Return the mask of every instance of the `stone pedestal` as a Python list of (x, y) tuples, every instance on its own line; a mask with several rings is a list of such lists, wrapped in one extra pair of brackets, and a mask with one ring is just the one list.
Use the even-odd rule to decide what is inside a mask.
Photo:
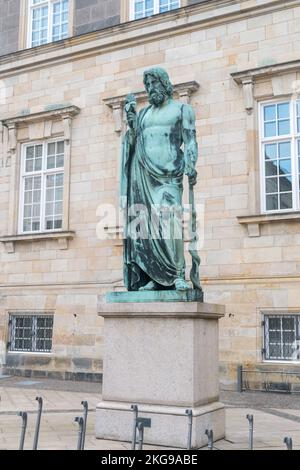
[(207, 444), (206, 429), (213, 429), (215, 440), (223, 438), (225, 433), (224, 407), (219, 401), (218, 319), (224, 315), (224, 307), (195, 301), (139, 302), (127, 302), (115, 303), (110, 296), (108, 304), (104, 298), (99, 297), (98, 313), (105, 318), (104, 325), (105, 346), (104, 351), (103, 400), (97, 405), (96, 416), (96, 438), (131, 441), (133, 422), (132, 404), (138, 404), (139, 416), (152, 419), (151, 429), (145, 429), (144, 442), (150, 444), (186, 448), (188, 433), (188, 418), (185, 413), (186, 409), (193, 409), (192, 447), (198, 448)]

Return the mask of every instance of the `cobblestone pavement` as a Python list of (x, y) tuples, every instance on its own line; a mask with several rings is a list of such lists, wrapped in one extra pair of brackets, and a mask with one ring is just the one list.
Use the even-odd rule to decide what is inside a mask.
[[(0, 376), (0, 450), (7, 449), (17, 449), (19, 444), (21, 427), (21, 418), (17, 415), (17, 411), (28, 411), (28, 425), (24, 449), (32, 448), (37, 407), (36, 396), (42, 396), (44, 402), (39, 443), (39, 449), (60, 450), (67, 450), (76, 449), (78, 426), (74, 421), (75, 417), (82, 415), (81, 400), (87, 400), (89, 404), (89, 413), (86, 440), (86, 449), (103, 450), (130, 450), (130, 444), (113, 441), (96, 440), (94, 437), (95, 409), (97, 403), (100, 399), (101, 384), (97, 383), (63, 381), (43, 379), (8, 378)], [(220, 450), (233, 449), (248, 449), (248, 422), (246, 418), (247, 414), (254, 414), (254, 449), (286, 449), (283, 440), (285, 436), (293, 438), (294, 449), (300, 449), (300, 396), (280, 394), (245, 392), (241, 394), (236, 392), (221, 392), (221, 400), (226, 406), (226, 439), (215, 443), (215, 448)], [(145, 446), (145, 449), (166, 449), (162, 447)]]

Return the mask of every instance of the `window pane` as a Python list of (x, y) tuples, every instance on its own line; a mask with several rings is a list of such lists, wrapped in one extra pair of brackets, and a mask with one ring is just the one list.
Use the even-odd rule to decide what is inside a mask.
[(57, 142), (57, 154), (63, 154), (64, 152), (64, 141), (59, 141), (61, 142)]
[(54, 187), (55, 185), (55, 175), (47, 175), (47, 177), (46, 181), (47, 187)]
[(276, 119), (276, 105), (267, 105), (265, 106), (264, 107), (264, 120), (267, 121), (272, 121)]
[(266, 181), (266, 193), (273, 193), (278, 192), (278, 178), (267, 178)]
[(29, 177), (25, 178), (25, 191), (27, 190), (31, 190), (33, 186), (33, 179), (32, 177)]
[(280, 192), (283, 192), (292, 191), (292, 182), (291, 177), (286, 177), (284, 176), (279, 178), (279, 188)]
[(51, 169), (55, 168), (55, 156), (50, 156), (52, 157), (48, 157), (47, 162), (47, 169)]
[(34, 179), (33, 184), (33, 188), (36, 189), (41, 189), (41, 177), (39, 176), (35, 176)]
[(269, 330), (273, 329), (276, 330), (281, 329), (281, 317), (277, 316), (279, 317), (269, 317)]
[(285, 135), (290, 134), (290, 121), (288, 120), (283, 120), (278, 122), (278, 135)]
[(277, 175), (278, 169), (276, 160), (271, 162), (266, 162), (265, 167), (266, 176), (272, 176)]
[(31, 218), (32, 214), (32, 207), (31, 205), (29, 206), (26, 205), (24, 208), (24, 218)]
[(267, 195), (266, 198), (266, 210), (269, 211), (274, 210), (278, 210), (278, 196), (276, 195)]
[(61, 229), (62, 227), (62, 220), (60, 219), (56, 219), (54, 222), (54, 229)]
[(46, 204), (46, 208), (45, 212), (46, 216), (52, 215), (53, 214), (54, 204), (52, 203), (48, 203)]
[(293, 317), (283, 317), (282, 320), (282, 326), (284, 330), (293, 330), (294, 332), (295, 326), (295, 318)]
[(41, 171), (42, 167), (42, 158), (39, 158), (35, 160), (34, 171)]
[(291, 142), (281, 142), (283, 143), (279, 143), (279, 158), (284, 158), (291, 157)]
[(24, 219), (23, 224), (23, 231), (26, 232), (31, 231), (31, 219)]
[(289, 159), (285, 160), (279, 160), (279, 174), (291, 174), (291, 160)]
[(272, 359), (277, 359), (281, 357), (281, 349), (280, 345), (274, 344), (270, 344), (269, 347), (269, 358)]
[(55, 143), (49, 143), (48, 146), (48, 155), (55, 155)]
[(57, 174), (56, 177), (56, 186), (63, 186), (63, 174), (59, 173), (61, 174)]
[(281, 194), (280, 197), (280, 209), (292, 209), (292, 193), (289, 193), (285, 194)]
[(276, 121), (272, 122), (265, 123), (265, 137), (270, 137), (275, 136), (277, 135), (276, 130)]
[(268, 144), (266, 145), (265, 146), (265, 159), (268, 160), (273, 160), (277, 158), (277, 144)]
[(32, 172), (34, 167), (34, 160), (27, 160), (26, 163), (26, 167), (25, 171), (28, 172)]
[(270, 343), (277, 343), (281, 341), (281, 332), (276, 330), (273, 331), (269, 330), (269, 339)]
[(36, 190), (34, 191), (33, 192), (33, 202), (40, 202), (41, 198), (41, 191), (37, 190)]
[(26, 150), (26, 159), (33, 159), (34, 157), (34, 148), (32, 145), (31, 147), (27, 147)]
[(289, 110), (289, 103), (280, 103), (282, 104), (278, 104), (278, 119), (289, 119), (290, 115)]

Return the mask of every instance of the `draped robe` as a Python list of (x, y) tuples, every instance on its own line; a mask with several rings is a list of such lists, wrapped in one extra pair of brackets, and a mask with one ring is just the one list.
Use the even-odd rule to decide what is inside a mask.
[[(161, 168), (161, 155), (149, 158), (145, 145), (143, 131), (143, 120), (151, 106), (147, 106), (138, 114), (137, 119), (136, 130), (129, 129), (124, 137), (122, 147), (121, 174), (121, 201), (125, 211), (124, 244), (124, 283), (128, 290), (137, 290), (152, 280), (158, 283), (162, 289), (173, 288), (175, 280), (180, 277), (184, 277), (185, 267), (181, 219), (184, 164), (184, 155), (181, 149), (182, 139), (182, 134), (178, 126), (175, 130), (177, 138), (176, 156), (167, 168)], [(160, 208), (170, 209), (170, 216), (165, 220), (162, 215), (165, 211), (159, 212)], [(155, 206), (155, 213), (160, 215), (155, 217), (155, 237), (153, 231), (153, 219), (151, 215)], [(178, 103), (176, 110), (182, 114), (184, 104)], [(140, 223), (137, 227), (134, 223), (138, 215)], [(177, 125), (181, 125), (182, 119), (178, 119)], [(166, 221), (168, 225), (167, 231), (164, 231)], [(136, 236), (136, 230), (140, 231), (140, 236)], [(175, 218), (171, 211), (175, 208)], [(165, 237), (166, 233), (170, 233), (170, 236)]]

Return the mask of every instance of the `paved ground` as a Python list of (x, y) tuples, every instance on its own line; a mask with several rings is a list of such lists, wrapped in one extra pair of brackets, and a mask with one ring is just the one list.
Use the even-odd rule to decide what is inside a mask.
[[(98, 440), (94, 438), (95, 407), (100, 398), (100, 384), (81, 382), (56, 381), (42, 379), (6, 378), (0, 375), (0, 450), (7, 449), (17, 449), (19, 444), (21, 425), (21, 418), (17, 415), (17, 411), (28, 411), (28, 429), (26, 434), (25, 449), (31, 449), (33, 440), (37, 406), (36, 396), (42, 396), (44, 403), (39, 442), (39, 449), (62, 450), (76, 449), (78, 425), (74, 421), (75, 417), (82, 415), (81, 400), (87, 400), (90, 408), (86, 439), (86, 449), (108, 450), (117, 449), (124, 450), (129, 449), (131, 444)], [(286, 449), (282, 439), (287, 436), (293, 438), (294, 449), (300, 449), (300, 396), (255, 392), (245, 392), (241, 394), (234, 392), (221, 392), (221, 399), (226, 406), (226, 439), (215, 443), (215, 449), (247, 449), (248, 443), (248, 422), (246, 418), (247, 414), (254, 414), (254, 449)], [(145, 446), (145, 449), (163, 449), (158, 447)]]

